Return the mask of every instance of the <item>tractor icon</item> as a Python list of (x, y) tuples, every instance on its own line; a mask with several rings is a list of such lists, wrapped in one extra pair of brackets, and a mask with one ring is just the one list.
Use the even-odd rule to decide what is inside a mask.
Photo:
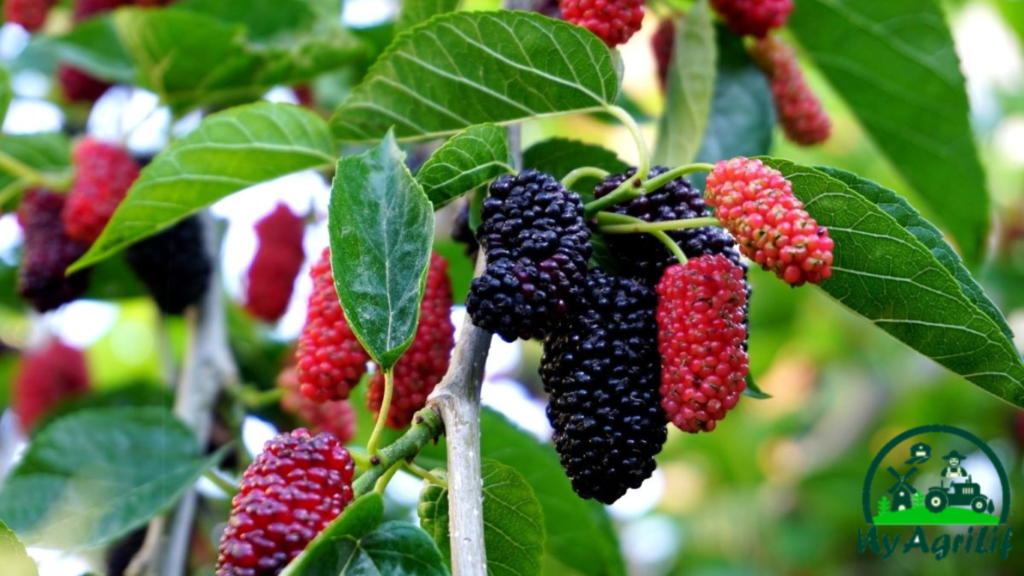
[(994, 511), (994, 503), (989, 497), (981, 493), (979, 484), (972, 482), (969, 475), (967, 481), (960, 483), (952, 483), (947, 488), (942, 480), (939, 487), (930, 487), (925, 499), (926, 508), (933, 513), (939, 513), (949, 506), (968, 506), (977, 513), (982, 513), (987, 510), (990, 514)]

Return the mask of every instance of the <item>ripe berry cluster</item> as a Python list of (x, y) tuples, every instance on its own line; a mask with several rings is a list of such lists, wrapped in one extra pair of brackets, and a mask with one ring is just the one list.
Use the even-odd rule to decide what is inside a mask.
[(588, 29), (604, 41), (608, 46), (613, 47), (627, 42), (641, 27), (644, 15), (644, 0), (560, 0), (559, 5), (562, 17), (567, 21)]

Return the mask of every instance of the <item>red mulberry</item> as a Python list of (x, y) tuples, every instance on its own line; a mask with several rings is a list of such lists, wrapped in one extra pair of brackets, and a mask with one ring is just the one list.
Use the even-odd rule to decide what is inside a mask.
[(829, 238), (828, 230), (807, 213), (802, 202), (792, 193), (792, 184), (778, 171), (764, 165), (760, 160), (740, 157), (717, 163), (707, 180), (705, 199), (716, 211), (716, 215), (736, 238), (744, 255), (753, 260), (764, 269), (773, 271), (779, 278), (795, 287), (807, 282), (818, 284), (831, 276), (833, 241)]
[(641, 27), (644, 14), (644, 0), (560, 0), (559, 6), (563, 17), (566, 21), (586, 28), (603, 40), (608, 46), (613, 47), (627, 42)]
[(765, 36), (769, 30), (781, 27), (785, 25), (793, 8), (793, 0), (712, 0), (712, 6), (724, 19), (728, 27), (737, 34), (754, 36), (759, 38)]
[(303, 238), (305, 229), (304, 218), (293, 213), (285, 204), (278, 204), (274, 211), (260, 220), (255, 226), (258, 239), (258, 246), (256, 254), (247, 276), (245, 308), (255, 316), (268, 322), (275, 322), (284, 314), (291, 299), (295, 281), (304, 260)]
[(93, 104), (112, 86), (111, 84), (95, 78), (80, 69), (67, 65), (61, 64), (58, 70), (58, 79), (66, 99), (70, 102)]
[(73, 18), (75, 22), (80, 22), (98, 14), (111, 11), (121, 6), (131, 4), (131, 0), (75, 0), (74, 7)]
[(779, 39), (772, 37), (766, 37), (755, 44), (752, 49), (752, 56), (769, 78), (779, 122), (790, 140), (800, 145), (808, 146), (820, 143), (828, 139), (831, 131), (831, 123), (818, 98), (808, 85), (793, 50)]
[(663, 90), (666, 88), (669, 69), (674, 48), (675, 33), (676, 33), (674, 22), (670, 19), (663, 19), (659, 25), (655, 33), (651, 39), (651, 47), (655, 60), (658, 77), (661, 86)]
[(65, 229), (61, 216), (67, 198), (63, 195), (41, 189), (30, 189), (24, 196), (19, 209), (18, 218), (25, 230), (24, 252), (18, 278), (18, 293), (39, 312), (47, 312), (78, 298), (87, 290), (89, 282), (89, 270), (78, 272), (69, 276), (65, 274), (67, 268), (87, 251), (88, 244), (70, 238)]
[(73, 396), (87, 392), (90, 388), (86, 361), (81, 351), (56, 340), (38, 349), (28, 352), (23, 357), (14, 384), (14, 395), (13, 407), (23, 431), (28, 432), (32, 430), (42, 416), (59, 403)]
[(324, 433), (312, 437), (306, 429), (298, 429), (290, 433), (280, 435), (266, 443), (264, 450), (244, 473), (239, 492), (233, 499), (230, 519), (221, 539), (216, 576), (276, 576), (333, 520), (346, 508), (353, 498), (352, 483), (354, 464), (350, 455), (334, 436)]
[(69, 237), (90, 244), (98, 238), (113, 214), (139, 175), (139, 167), (131, 155), (123, 148), (86, 138), (76, 146), (72, 159), (77, 171), (74, 183), (62, 212), (62, 218)]
[(7, 0), (4, 4), (4, 21), (18, 24), (30, 32), (38, 31), (45, 23), (49, 12), (57, 0)]
[(356, 416), (351, 402), (347, 400), (320, 402), (315, 402), (302, 395), (296, 367), (289, 367), (278, 376), (277, 383), (284, 393), (281, 400), (281, 409), (303, 420), (313, 426), (313, 433), (326, 432), (332, 434), (344, 443), (350, 441), (356, 432)]
[(720, 420), (734, 407), (746, 386), (745, 379), (748, 372), (748, 358), (744, 348), (746, 337), (746, 295), (743, 269), (721, 255), (691, 258), (686, 265), (677, 264), (667, 269), (657, 288), (659, 302), (657, 311), (658, 343), (662, 368), (661, 386), (662, 406), (671, 422), (685, 432), (713, 431)]
[(297, 365), (301, 391), (306, 397), (319, 402), (347, 399), (352, 388), (356, 386), (366, 371), (369, 357), (347, 323), (333, 281), (329, 248), (325, 248), (319, 261), (314, 264), (310, 272), (313, 282), (313, 290), (310, 296), (306, 321), (300, 336), (297, 352)]
[[(454, 327), (451, 322), (452, 291), (447, 272), (447, 262), (435, 252), (432, 256), (420, 309), (420, 319), (413, 342), (394, 368), (394, 378), (392, 399), (386, 425), (399, 430), (408, 425), (416, 412), (424, 407), (427, 397), (447, 372), (452, 348), (454, 344)], [(377, 372), (371, 379), (368, 394), (368, 405), (371, 411), (380, 412), (385, 388), (383, 373)]]

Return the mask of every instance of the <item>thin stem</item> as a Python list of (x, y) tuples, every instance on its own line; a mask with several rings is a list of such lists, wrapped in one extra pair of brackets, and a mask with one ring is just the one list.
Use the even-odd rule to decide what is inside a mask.
[(48, 175), (36, 169), (5, 153), (0, 152), (0, 170), (5, 172), (26, 183), (26, 187), (37, 185), (42, 186), (55, 191), (65, 191), (70, 187), (72, 179), (70, 175), (65, 175), (57, 177)]
[(696, 172), (709, 172), (714, 169), (714, 165), (706, 163), (695, 163), (687, 165), (680, 166), (655, 177), (651, 178), (643, 183), (644, 190), (657, 190), (672, 181), (680, 177)]
[(675, 168), (665, 173), (646, 180), (639, 175), (639, 171), (632, 177), (627, 179), (608, 195), (588, 203), (585, 207), (585, 215), (590, 217), (604, 209), (629, 199), (635, 198), (651, 190), (657, 190), (677, 178), (692, 173), (712, 170), (715, 166), (705, 163), (694, 163)]
[(620, 234), (681, 230), (706, 227), (721, 227), (721, 223), (716, 217), (702, 217), (690, 219), (662, 221), (663, 222), (646, 222), (638, 220), (638, 223), (625, 223), (602, 226), (598, 228), (599, 232), (607, 234)]
[[(624, 233), (634, 233), (643, 232), (651, 234), (665, 245), (676, 257), (684, 265), (688, 260), (685, 254), (675, 241), (664, 231), (659, 229), (649, 229), (641, 230), (641, 228), (652, 224), (631, 216), (604, 212), (599, 212), (597, 216), (599, 223), (615, 223), (612, 225), (599, 227), (599, 231), (603, 232), (609, 229), (627, 229)], [(675, 220), (676, 223), (695, 222), (708, 219)], [(615, 234), (624, 232), (611, 232)]]
[(562, 185), (567, 189), (571, 189), (576, 182), (582, 178), (587, 177), (594, 177), (602, 179), (609, 175), (607, 171), (599, 168), (586, 166), (588, 167), (581, 167), (573, 170), (564, 177), (561, 181)]
[(672, 252), (681, 264), (685, 265), (688, 260), (685, 254), (675, 241), (663, 231), (653, 231), (649, 233), (656, 237), (660, 241)]
[(394, 384), (394, 370), (391, 369), (384, 372), (385, 389), (381, 407), (377, 415), (375, 426), (368, 443), (367, 450), (371, 457), (377, 454), (377, 446), (384, 429), (389, 412), (392, 399)]
[(404, 461), (415, 456), (421, 449), (440, 435), (443, 430), (443, 424), (439, 412), (429, 407), (418, 412), (414, 417), (413, 424), (407, 432), (393, 443), (381, 449), (378, 454), (370, 458), (370, 467), (353, 482), (353, 491), (356, 497), (371, 491), (378, 479), (382, 476), (396, 463)]
[(636, 173), (636, 177), (642, 180), (647, 177), (650, 166), (649, 154), (645, 140), (639, 127), (634, 118), (626, 111), (620, 107), (616, 106), (611, 106), (607, 108), (607, 112), (615, 117), (622, 122), (629, 131), (633, 138), (636, 144), (638, 152), (638, 165)]
[(447, 481), (440, 478), (433, 474), (429, 471), (419, 466), (412, 462), (405, 462), (404, 465), (407, 471), (431, 483), (441, 487), (447, 490), (448, 489), (448, 485)]
[(349, 453), (351, 458), (355, 464), (357, 468), (365, 471), (372, 467), (371, 460), (368, 456), (350, 450)]
[(402, 467), (402, 462), (397, 462), (382, 475), (377, 481), (373, 490), (382, 496), (383, 496), (387, 486), (393, 477)]
[(237, 485), (222, 476), (215, 470), (208, 470), (204, 475), (205, 478), (217, 486), (221, 490), (230, 497), (233, 497), (239, 490)]

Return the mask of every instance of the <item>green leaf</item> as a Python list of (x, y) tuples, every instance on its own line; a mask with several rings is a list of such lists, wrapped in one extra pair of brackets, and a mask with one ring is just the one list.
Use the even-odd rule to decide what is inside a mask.
[(765, 393), (757, 384), (752, 375), (748, 374), (746, 377), (746, 387), (743, 393), (745, 396), (760, 400), (773, 398), (770, 394)]
[(316, 114), (296, 106), (263, 102), (235, 108), (206, 117), (196, 130), (173, 143), (145, 168), (101, 236), (90, 249), (70, 270), (82, 269), (112, 255), (131, 244), (169, 228), (182, 219), (231, 194), (259, 183), (303, 170), (329, 168), (336, 159), (336, 148), (325, 122)]
[[(42, 173), (46, 176), (57, 178), (64, 176), (70, 169), (70, 142), (67, 136), (62, 133), (37, 133), (22, 135), (0, 135), (0, 155), (4, 155), (15, 161)], [(17, 200), (26, 187), (25, 181), (9, 171), (4, 162), (0, 162), (0, 212), (8, 212), (15, 208)]]
[(43, 39), (39, 42), (43, 48), (53, 51), (61, 61), (80, 68), (101, 79), (122, 84), (132, 84), (136, 74), (135, 65), (120, 43), (111, 15), (107, 14), (85, 20), (63, 36)]
[(432, 205), (404, 163), (404, 156), (390, 132), (380, 145), (357, 157), (342, 158), (338, 163), (329, 206), (329, 229), (332, 264), (337, 292), (351, 328), (372, 358), (386, 371), (394, 365), (411, 342), (416, 329), (433, 236), (434, 217)]
[(256, 42), (265, 43), (277, 40), (294, 40), (297, 34), (311, 30), (317, 22), (317, 16), (311, 4), (306, 0), (187, 0), (176, 4), (173, 8), (202, 14), (223, 22), (240, 24), (244, 25), (250, 38)]
[(418, 24), (422, 23), (439, 14), (451, 12), (457, 10), (461, 0), (402, 0), (402, 8), (396, 24), (396, 33), (405, 31)]
[[(696, 158), (701, 162), (714, 162), (739, 156), (751, 157), (769, 153), (774, 125), (773, 98), (764, 75), (751, 60), (741, 38), (730, 32), (727, 28), (719, 26), (716, 30), (718, 59), (717, 72), (711, 113), (705, 135)], [(698, 187), (703, 187), (704, 174), (698, 174), (692, 179)]]
[(171, 507), (221, 455), (205, 458), (191, 431), (168, 411), (160, 408), (129, 408), (120, 407), (80, 411), (54, 421), (34, 437), (23, 459), (0, 488), (0, 516), (27, 541), (33, 544), (66, 549), (93, 548), (109, 543), (143, 525), (155, 516)]
[(895, 192), (849, 172), (830, 167), (817, 167), (815, 168), (847, 185), (850, 189), (871, 201), (893, 218), (931, 251), (936, 260), (957, 280), (965, 296), (978, 308), (997, 324), (1002, 332), (1008, 339), (1013, 340), (1014, 336), (1012, 331), (998, 307), (990, 300), (979, 283), (972, 277), (953, 248), (945, 241), (941, 231), (925, 219), (902, 197)]
[(449, 572), (437, 547), (426, 532), (411, 523), (393, 521), (380, 524), (384, 509), (382, 497), (374, 492), (356, 500), (306, 548), (304, 552), (286, 567), (280, 576), (448, 576)]
[(137, 80), (140, 85), (154, 91), (178, 114), (203, 104), (219, 107), (255, 100), (273, 86), (307, 81), (321, 73), (359, 61), (365, 54), (365, 45), (338, 25), (315, 33), (303, 34), (294, 42), (279, 46), (260, 46), (249, 41), (245, 26), (219, 20), (207, 15), (178, 9), (158, 10), (121, 8), (112, 15), (121, 43), (138, 68)]
[(11, 102), (13, 98), (13, 91), (11, 85), (10, 75), (8, 69), (4, 66), (0, 66), (0, 125), (2, 125), (5, 119)]
[(0, 520), (0, 566), (4, 566), (4, 576), (37, 576), (38, 572), (35, 563), (28, 555), (23, 544), (18, 539), (15, 533), (8, 528), (4, 522)]
[[(489, 576), (538, 576), (541, 572), (541, 557), (544, 549), (545, 537), (542, 507), (531, 487), (518, 471), (495, 460), (484, 459), (481, 469), (483, 485), (483, 514), (485, 547), (487, 559), (487, 572)], [(446, 560), (450, 562), (450, 546), (448, 504), (448, 490), (426, 482), (418, 510), (422, 526), (432, 537)]]
[[(851, 310), (863, 316), (905, 344), (994, 395), (1018, 406), (1024, 406), (1024, 364), (1011, 339), (1002, 332), (998, 324), (965, 295), (963, 285), (939, 258), (947, 259), (941, 250), (938, 256), (901, 223), (916, 227), (920, 224), (912, 214), (902, 214), (899, 220), (842, 182), (820, 171), (777, 159), (768, 159), (766, 163), (778, 169), (793, 182), (793, 190), (820, 225), (827, 227), (835, 245), (832, 278), (820, 285), (823, 290)], [(859, 187), (888, 204), (888, 200), (868, 183)]]
[(581, 27), (524, 11), (458, 12), (437, 16), (399, 36), (375, 64), (366, 78), (331, 119), (335, 134), (345, 141), (376, 141), (392, 127), (400, 139), (427, 139), (453, 133), (475, 124), (490, 123), (504, 124), (540, 116), (602, 109), (615, 101), (619, 91), (619, 80), (610, 50), (595, 36)]
[(459, 196), (511, 170), (507, 131), (502, 127), (491, 124), (485, 124), (471, 127), (456, 134), (437, 150), (432, 155), (417, 173), (416, 178), (435, 207), (439, 208)]
[(969, 103), (954, 44), (939, 4), (931, 0), (905, 0), (898, 2), (862, 2), (854, 0), (801, 0), (788, 24), (812, 59), (848, 104), (892, 164), (928, 203), (928, 209), (958, 242), (968, 264), (977, 264), (984, 250), (989, 224), (989, 200), (985, 184), (985, 174), (979, 160), (969, 120)]
[(701, 137), (706, 131), (713, 100), (717, 54), (714, 28), (710, 9), (706, 1), (701, 0), (695, 3), (688, 16), (675, 20), (675, 35), (672, 58), (667, 77), (665, 109), (660, 120), (654, 159), (656, 163), (667, 166), (678, 166), (693, 162), (701, 144)]
[[(585, 166), (596, 167), (614, 174), (626, 171), (630, 167), (614, 153), (600, 146), (562, 138), (553, 138), (533, 145), (523, 152), (523, 169), (535, 169), (561, 179), (574, 169)], [(593, 198), (593, 188), (601, 181), (596, 178), (586, 177), (578, 180), (572, 188), (583, 196), (585, 201)]]

